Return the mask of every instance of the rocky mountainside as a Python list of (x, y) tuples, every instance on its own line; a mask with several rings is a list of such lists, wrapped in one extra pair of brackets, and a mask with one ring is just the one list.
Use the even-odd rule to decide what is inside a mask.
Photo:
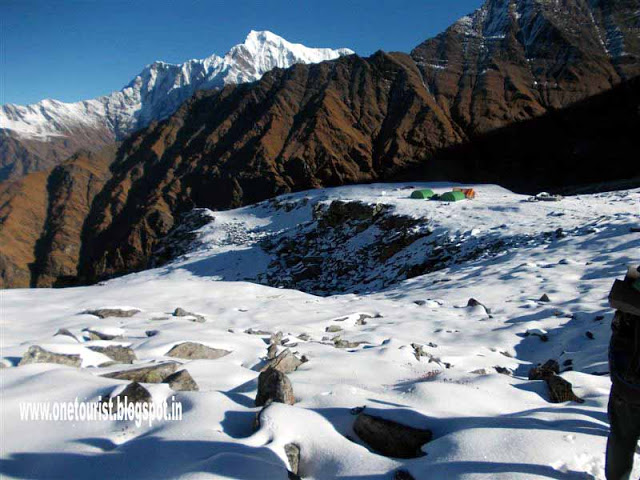
[[(217, 210), (255, 203), (282, 193), (329, 186), (407, 178), (498, 182), (522, 191), (533, 191), (548, 184), (554, 188), (601, 179), (614, 180), (636, 176), (630, 157), (637, 148), (632, 137), (625, 133), (639, 125), (637, 80), (628, 80), (640, 71), (637, 37), (638, 17), (632, 2), (591, 2), (568, 0), (561, 3), (538, 0), (506, 1), (488, 0), (481, 9), (457, 22), (443, 34), (418, 46), (410, 55), (378, 52), (367, 59), (350, 54), (329, 62), (271, 70), (257, 82), (210, 91), (199, 91), (165, 122), (153, 123), (126, 139), (118, 151), (104, 187), (95, 196), (82, 226), (82, 235), (71, 241), (70, 249), (79, 248), (76, 281), (87, 282), (146, 267), (160, 240), (176, 226), (179, 217), (197, 206)], [(30, 284), (54, 284), (61, 275), (49, 262), (46, 250), (40, 250), (37, 273)], [(540, 136), (553, 135), (553, 143), (540, 142)], [(528, 145), (528, 153), (521, 151), (517, 145)], [(606, 154), (606, 169), (598, 159)], [(540, 149), (545, 145), (557, 155)], [(586, 157), (588, 168), (580, 167)], [(63, 277), (72, 281), (73, 272)], [(604, 121), (610, 128), (600, 128)]]
[(487, 0), (483, 6), (471, 15), (462, 18), (440, 35), (421, 44), (411, 52), (422, 71), (426, 85), (440, 106), (450, 112), (453, 119), (471, 135), (535, 116), (551, 109), (557, 109), (607, 89), (623, 80), (640, 75), (640, 9), (636, 0)]
[(309, 48), (299, 44), (293, 44), (268, 31), (251, 31), (243, 44), (236, 45), (223, 57), (213, 55), (201, 60), (190, 60), (182, 64), (156, 62), (147, 66), (123, 89), (95, 99), (74, 103), (65, 103), (54, 100), (45, 100), (33, 105), (21, 106), (9, 104), (0, 106), (0, 132), (2, 140), (0, 147), (0, 180), (51, 167), (59, 163), (80, 148), (98, 150), (114, 140), (121, 140), (131, 133), (155, 121), (164, 119), (176, 111), (181, 104), (198, 90), (220, 88), (226, 85), (256, 81), (266, 72), (274, 68), (286, 68), (297, 63), (315, 63), (354, 53), (348, 49)]

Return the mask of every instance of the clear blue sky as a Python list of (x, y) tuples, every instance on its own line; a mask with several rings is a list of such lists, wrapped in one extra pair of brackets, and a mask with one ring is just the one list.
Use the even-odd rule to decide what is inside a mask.
[(222, 55), (232, 46), (243, 41), (250, 30), (269, 30), (293, 42), (318, 47), (349, 47), (365, 57), (378, 50), (407, 52), (422, 41), (440, 32), (458, 18), (480, 6), (483, 0), (323, 0), (291, 1), (277, 0), (191, 1), (144, 0), (122, 1), (0, 0), (0, 103), (28, 104), (46, 98), (73, 101), (95, 97), (122, 88), (146, 65), (156, 60), (178, 63), (191, 58), (203, 58), (214, 53)]

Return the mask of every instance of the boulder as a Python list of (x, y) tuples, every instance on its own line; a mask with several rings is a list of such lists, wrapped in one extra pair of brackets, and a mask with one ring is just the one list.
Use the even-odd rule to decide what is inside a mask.
[(61, 354), (50, 352), (36, 345), (32, 345), (23, 356), (18, 366), (35, 363), (49, 363), (65, 365), (76, 367), (81, 367), (82, 363), (82, 359), (80, 355), (74, 354)]
[(559, 373), (559, 365), (556, 360), (550, 359), (543, 365), (532, 368), (529, 372), (528, 375), (529, 380), (543, 380), (547, 377)]
[(57, 330), (57, 332), (53, 335), (56, 336), (67, 336), (79, 342), (78, 338), (66, 328), (61, 328)]
[(230, 354), (231, 352), (227, 350), (213, 348), (194, 342), (184, 342), (173, 347), (166, 355), (171, 357), (183, 359), (218, 359)]
[(563, 378), (557, 375), (552, 375), (545, 378), (548, 387), (550, 400), (551, 403), (561, 403), (569, 401), (573, 401), (577, 403), (584, 403), (584, 400), (575, 395), (572, 389), (572, 384)]
[(491, 314), (491, 309), (487, 308), (485, 305), (474, 298), (470, 298), (467, 303), (467, 307), (478, 307), (478, 306), (483, 308), (487, 314)]
[(425, 455), (421, 450), (422, 445), (428, 442), (432, 439), (432, 431), (425, 429), (420, 429), (408, 426), (386, 419), (364, 413), (360, 413), (356, 418), (354, 425), (354, 431), (361, 440), (378, 453), (389, 457), (400, 458), (415, 458)]
[(179, 307), (174, 310), (173, 315), (175, 317), (193, 317), (189, 320), (199, 323), (204, 323), (206, 320), (204, 316), (190, 312), (187, 311)]
[(117, 379), (128, 380), (144, 383), (161, 383), (170, 375), (176, 371), (180, 364), (172, 362), (165, 363), (139, 368), (109, 373), (103, 375), (104, 377)]
[(122, 338), (125, 331), (122, 329), (110, 329), (106, 331), (99, 330), (94, 328), (86, 328), (82, 331), (87, 333), (86, 334), (90, 340), (112, 340), (118, 338)]
[[(121, 404), (124, 403), (125, 397), (128, 403), (152, 403), (152, 396), (150, 392), (138, 382), (134, 381), (128, 385), (123, 391), (116, 396), (111, 398), (116, 402), (116, 399), (119, 399)], [(114, 408), (116, 408), (116, 404), (114, 402)]]
[(537, 301), (547, 303), (552, 301), (546, 293), (541, 296), (541, 298)]
[(116, 362), (121, 363), (133, 363), (133, 361), (137, 359), (135, 353), (130, 347), (126, 347), (118, 345), (114, 345), (105, 347), (101, 346), (88, 346), (87, 348), (91, 350), (102, 354), (110, 358)]
[(336, 325), (332, 325), (327, 327), (326, 326), (325, 332), (330, 333), (334, 333), (339, 332), (343, 330), (340, 326)]
[(361, 341), (357, 341), (355, 342), (344, 340), (339, 337), (333, 339), (334, 346), (337, 348), (355, 348), (363, 344), (367, 343), (369, 342)]
[(180, 370), (170, 375), (164, 379), (162, 383), (166, 383), (175, 391), (198, 391), (199, 387), (187, 370)]
[(299, 473), (300, 453), (300, 447), (294, 443), (290, 443), (285, 445), (284, 449), (289, 463), (289, 468), (291, 472), (297, 475)]
[(272, 402), (277, 402), (292, 405), (295, 403), (295, 399), (292, 386), (290, 381), (286, 375), (280, 371), (273, 368), (269, 368), (258, 375), (258, 389), (255, 402), (256, 406), (261, 406), (266, 405)]
[(277, 354), (278, 346), (277, 344), (270, 344), (267, 351), (267, 358), (271, 360), (276, 358)]
[(114, 317), (125, 318), (131, 317), (141, 311), (137, 309), (129, 309), (107, 308), (102, 308), (100, 309), (88, 310), (81, 313), (93, 315), (102, 318)]
[(301, 365), (305, 362), (298, 358), (293, 354), (289, 348), (287, 348), (282, 352), (270, 361), (262, 370), (263, 371), (267, 370), (268, 368), (272, 368), (286, 374), (293, 372)]

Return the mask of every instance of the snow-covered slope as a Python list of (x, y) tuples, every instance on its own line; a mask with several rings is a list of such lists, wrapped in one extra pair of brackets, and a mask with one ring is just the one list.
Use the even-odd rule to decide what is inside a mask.
[[(275, 202), (219, 214), (199, 232), (200, 246), (176, 263), (84, 288), (2, 291), (2, 400), (1, 421), (3, 438), (0, 474), (5, 478), (286, 478), (285, 444), (294, 443), (300, 447), (300, 475), (312, 479), (350, 478), (369, 479), (392, 478), (392, 470), (405, 468), (417, 479), (602, 479), (607, 430), (606, 407), (609, 387), (607, 349), (612, 313), (605, 300), (614, 278), (622, 276), (628, 263), (637, 262), (640, 234), (629, 229), (638, 222), (640, 190), (573, 197), (557, 202), (531, 202), (498, 187), (477, 185), (478, 199), (450, 204), (406, 199), (410, 190), (374, 184), (287, 196)], [(232, 277), (233, 265), (245, 272), (256, 272), (269, 265), (271, 258), (255, 249), (255, 238), (281, 231), (294, 233), (296, 224), (312, 220), (312, 212), (298, 204), (308, 197), (325, 202), (339, 199), (390, 204), (396, 212), (427, 221), (431, 228), (462, 243), (482, 243), (484, 236), (494, 235), (507, 241), (504, 249), (381, 289), (379, 284), (366, 293), (318, 297), (293, 290), (215, 279)], [(147, 384), (156, 402), (174, 394), (184, 407), (183, 421), (137, 426), (126, 422), (21, 422), (19, 402), (93, 400), (122, 388), (127, 382), (99, 376), (126, 366), (90, 367), (105, 359), (86, 347), (109, 344), (132, 345), (140, 365), (171, 359), (165, 355), (176, 343), (194, 341), (233, 352), (216, 360), (181, 360), (199, 386), (199, 391), (172, 393), (166, 384)], [(354, 433), (352, 408), (366, 405), (366, 412), (434, 431), (434, 439), (423, 447), (426, 456), (410, 460), (392, 459), (371, 452)], [(247, 329), (269, 332), (282, 331), (289, 347), (310, 360), (290, 375), (296, 399), (294, 407), (275, 403), (261, 414), (260, 429), (254, 433), (256, 381), (267, 354), (268, 334), (248, 334)], [(528, 368), (551, 357), (559, 361), (563, 374), (584, 403), (550, 403), (545, 382), (527, 380)], [(15, 366), (30, 345), (83, 356), (83, 369), (47, 364)], [(83, 313), (87, 309), (127, 305), (142, 310), (130, 318), (99, 318)], [(108, 341), (83, 338), (82, 329), (86, 328), (123, 333), (123, 337)], [(170, 314), (178, 307), (205, 316), (204, 324)], [(363, 345), (336, 349), (335, 336)], [(52, 335), (64, 327), (80, 339)], [(545, 329), (549, 341), (525, 333)], [(353, 254), (352, 245), (338, 244), (332, 248)], [(412, 344), (421, 345), (426, 355), (417, 359)], [(513, 236), (528, 237), (528, 241), (508, 244)], [(471, 297), (487, 306), (466, 306)], [(568, 235), (545, 237), (560, 228)], [(635, 479), (640, 473), (640, 456), (636, 456)]]
[(181, 64), (171, 64), (159, 61), (147, 66), (123, 89), (99, 98), (73, 103), (65, 103), (49, 99), (31, 105), (23, 106), (8, 104), (0, 107), (0, 129), (6, 129), (28, 138), (42, 138), (64, 135), (82, 128), (107, 129), (117, 138), (121, 138), (132, 131), (147, 125), (152, 121), (162, 119), (173, 113), (179, 106), (197, 90), (219, 88), (225, 85), (256, 81), (266, 72), (276, 67), (285, 68), (297, 63), (316, 63), (354, 53), (348, 49), (309, 48), (299, 44), (294, 44), (268, 31), (251, 31), (243, 44), (236, 45), (223, 57), (213, 55), (201, 60), (190, 60)]

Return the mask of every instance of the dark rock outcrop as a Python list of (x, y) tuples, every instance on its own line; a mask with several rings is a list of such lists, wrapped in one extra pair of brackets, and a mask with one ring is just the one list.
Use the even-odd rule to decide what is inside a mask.
[(218, 359), (230, 354), (231, 352), (227, 350), (213, 348), (194, 342), (184, 342), (173, 347), (166, 355), (172, 357), (176, 358), (193, 360), (198, 359)]
[(164, 379), (162, 383), (167, 383), (175, 391), (198, 391), (199, 387), (187, 370), (180, 370), (170, 375)]
[(180, 365), (174, 362), (169, 362), (161, 364), (127, 370), (104, 374), (104, 377), (124, 380), (128, 380), (143, 383), (162, 383), (166, 378), (177, 370)]
[(32, 345), (23, 356), (18, 365), (20, 366), (35, 363), (51, 363), (65, 365), (75, 367), (81, 367), (82, 363), (82, 359), (80, 355), (74, 354), (64, 354), (54, 353), (46, 350), (36, 345)]
[(425, 455), (421, 450), (421, 447), (432, 439), (432, 432), (428, 430), (415, 428), (382, 418), (364, 413), (359, 413), (355, 421), (353, 428), (358, 437), (375, 451), (383, 455), (396, 458), (413, 458)]
[(285, 374), (273, 368), (269, 368), (258, 375), (258, 389), (255, 401), (256, 406), (262, 406), (267, 405), (272, 402), (277, 402), (292, 405), (295, 403), (295, 399), (291, 382)]

